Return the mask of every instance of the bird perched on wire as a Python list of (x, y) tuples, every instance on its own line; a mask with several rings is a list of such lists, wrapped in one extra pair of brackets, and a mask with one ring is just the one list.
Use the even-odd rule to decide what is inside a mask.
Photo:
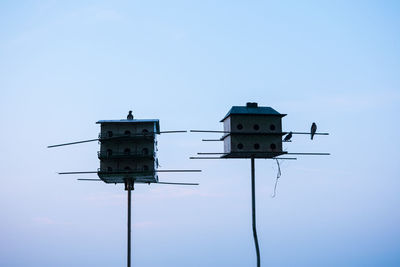
[(292, 132), (289, 132), (285, 137), (283, 141), (286, 142), (292, 142), (290, 141), (292, 137)]
[(315, 122), (313, 122), (311, 128), (311, 140), (313, 140), (313, 138), (316, 132), (317, 128), (317, 126)]
[(133, 120), (133, 118), (132, 111), (129, 111), (129, 114), (127, 116), (127, 120)]

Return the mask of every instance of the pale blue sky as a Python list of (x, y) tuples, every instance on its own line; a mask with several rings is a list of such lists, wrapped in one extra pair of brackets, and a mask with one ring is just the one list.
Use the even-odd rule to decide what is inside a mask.
[[(288, 114), (283, 120), (284, 130), (307, 131), (314, 120), (320, 130), (332, 133), (329, 137), (318, 136), (313, 143), (305, 136), (297, 136), (286, 148), (292, 152), (332, 152), (330, 157), (305, 157), (283, 163), (277, 198), (271, 198), (277, 168), (273, 161), (256, 160), (258, 224), (262, 266), (400, 266), (400, 181), (398, 116), (400, 112), (400, 5), (398, 1), (80, 1), (1, 1), (0, 6), (0, 119), (1, 123), (0, 258), (0, 266), (125, 266), (126, 247), (126, 196), (122, 186), (80, 182), (73, 177), (57, 176), (56, 171), (96, 170), (99, 164), (96, 154), (98, 143), (91, 143), (49, 150), (46, 145), (77, 140), (96, 138), (99, 130), (96, 120), (124, 118), (131, 108), (137, 118), (160, 119), (161, 130), (192, 129), (223, 129), (219, 122), (231, 106), (253, 101)], [(255, 262), (250, 215), (250, 162), (243, 160), (221, 161), (195, 161), (187, 159), (197, 152), (223, 151), (220, 143), (201, 143), (201, 138), (217, 136), (206, 134), (163, 135), (159, 139), (159, 160), (163, 168), (195, 168), (204, 170), (201, 174), (161, 174), (160, 179), (166, 181), (200, 181), (200, 187), (136, 186), (133, 202), (133, 262), (136, 267), (225, 266), (253, 266)]]

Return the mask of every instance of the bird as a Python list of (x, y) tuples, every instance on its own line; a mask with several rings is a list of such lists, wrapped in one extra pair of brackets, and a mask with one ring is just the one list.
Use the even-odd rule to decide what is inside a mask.
[(317, 128), (317, 126), (315, 122), (313, 122), (311, 128), (311, 140), (313, 140), (313, 138), (316, 132)]
[(133, 120), (133, 118), (132, 111), (129, 111), (129, 114), (127, 116), (127, 120)]
[(285, 137), (283, 141), (286, 142), (290, 142), (290, 140), (292, 137), (292, 132), (289, 132)]

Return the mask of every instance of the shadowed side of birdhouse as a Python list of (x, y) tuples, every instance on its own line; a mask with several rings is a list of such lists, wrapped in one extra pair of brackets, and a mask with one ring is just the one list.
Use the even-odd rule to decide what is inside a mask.
[(99, 140), (101, 144), (98, 154), (100, 161), (100, 168), (97, 175), (106, 183), (123, 183), (127, 179), (132, 179), (137, 183), (157, 182), (159, 178), (155, 175), (156, 165), (156, 136), (159, 132), (159, 120), (136, 120), (131, 119), (127, 120), (104, 120), (96, 122), (101, 125), (101, 131), (99, 136)]

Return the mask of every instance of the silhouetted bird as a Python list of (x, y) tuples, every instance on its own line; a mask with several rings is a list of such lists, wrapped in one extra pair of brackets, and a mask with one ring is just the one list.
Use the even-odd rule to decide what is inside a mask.
[(316, 126), (315, 122), (313, 122), (311, 128), (311, 139), (312, 141), (317, 129), (317, 124)]
[(290, 132), (285, 136), (284, 140), (285, 142), (289, 142), (292, 137), (292, 132)]
[(133, 120), (132, 110), (131, 112), (130, 110), (128, 115), (127, 116), (128, 121), (129, 120)]

